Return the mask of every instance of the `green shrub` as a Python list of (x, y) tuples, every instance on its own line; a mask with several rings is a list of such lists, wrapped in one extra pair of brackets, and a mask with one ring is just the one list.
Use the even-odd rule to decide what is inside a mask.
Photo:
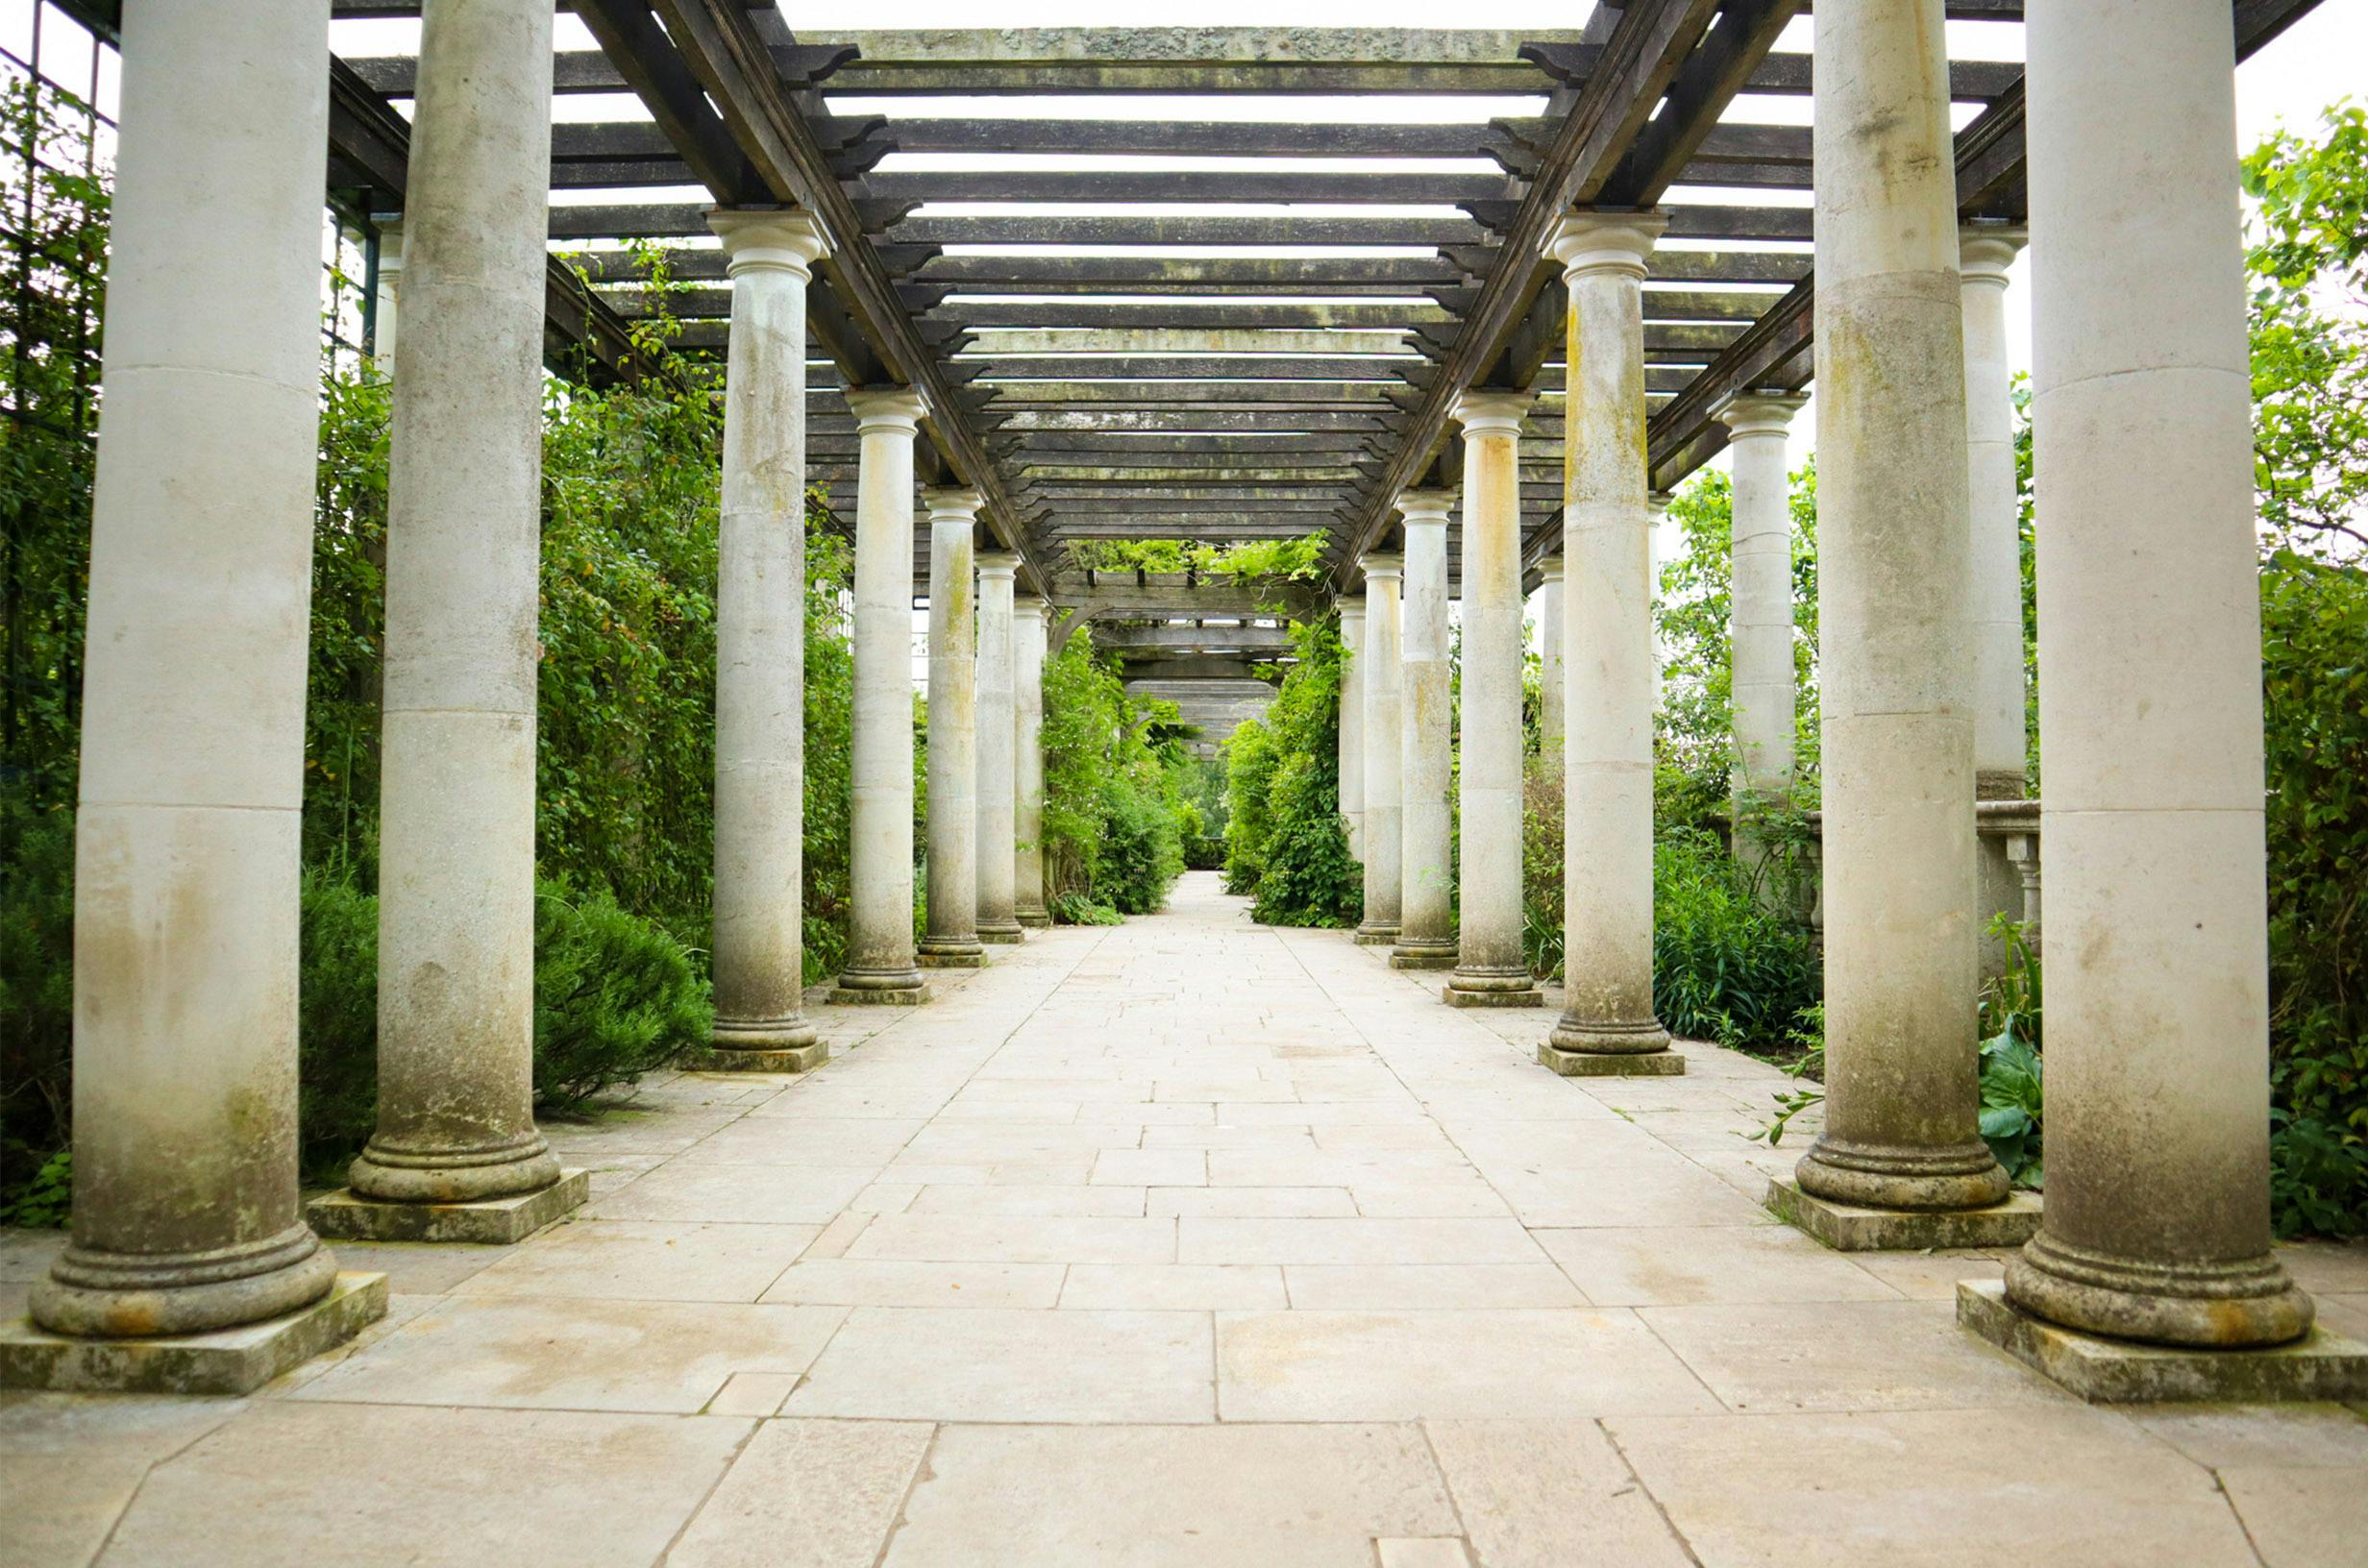
[(534, 1091), (539, 1108), (575, 1112), (606, 1090), (675, 1063), (691, 1051), (703, 1049), (713, 1027), (712, 1006), (689, 950), (658, 925), (629, 915), (604, 890), (576, 893), (561, 882), (544, 882), (537, 887), (535, 925)]
[(1187, 764), (1172, 703), (1139, 701), (1129, 697), (1109, 659), (1095, 652), (1088, 630), (1081, 626), (1048, 659), (1045, 670), (1043, 741), (1045, 776), (1042, 840), (1048, 905), (1058, 922), (1067, 909), (1149, 913), (1161, 907), (1174, 877), (1182, 871), (1185, 827), (1197, 810), (1183, 795)]
[(1136, 781), (1121, 775), (1105, 781), (1102, 793), (1104, 828), (1096, 891), (1122, 914), (1150, 914), (1163, 906), (1170, 886), (1184, 868), (1181, 834), (1174, 805), (1145, 791)]
[(1353, 924), (1362, 915), (1362, 868), (1349, 852), (1340, 803), (1339, 718), (1344, 653), (1336, 614), (1310, 624), (1294, 623), (1291, 631), (1296, 661), (1286, 675), (1263, 725), (1244, 724), (1228, 746), (1228, 891), (1254, 894), (1253, 918), (1267, 924), (1331, 927)]
[(1820, 999), (1821, 971), (1806, 930), (1772, 912), (1756, 883), (1710, 833), (1678, 828), (1663, 836), (1655, 846), (1654, 1002), (1661, 1020), (1672, 1033), (1746, 1049), (1783, 1051), (1803, 1012)]
[(1227, 770), (1228, 819), (1225, 830), (1225, 892), (1236, 894), (1253, 894), (1265, 869), (1267, 846), (1273, 828), (1270, 808), (1272, 776), (1279, 760), (1271, 731), (1259, 720), (1246, 720), (1222, 747)]
[(1124, 917), (1120, 911), (1080, 893), (1059, 893), (1048, 896), (1048, 910), (1056, 923), (1086, 926), (1109, 926), (1122, 923)]
[(358, 1153), (374, 1129), (378, 1095), (377, 1042), (378, 900), (341, 873), (316, 869), (306, 871), (301, 890), (299, 1004), (299, 1133), (302, 1168), (312, 1180), (341, 1181), (344, 1164)]
[(1562, 751), (1557, 746), (1525, 758), (1523, 785), (1522, 885), (1524, 954), (1534, 974), (1556, 979), (1562, 975), (1565, 959), (1565, 861), (1566, 773)]
[(70, 1109), (72, 1001), (74, 829), (70, 812), (36, 810), (19, 781), (0, 796), (0, 1212), (37, 1202), (33, 1190), (66, 1144)]
[(1273, 821), (1264, 871), (1258, 882), (1252, 912), (1254, 919), (1269, 925), (1336, 927), (1354, 923), (1362, 916), (1362, 867), (1349, 853), (1338, 800), (1337, 760), (1329, 750), (1314, 755), (1302, 753), (1287, 757), (1273, 775), (1270, 797)]

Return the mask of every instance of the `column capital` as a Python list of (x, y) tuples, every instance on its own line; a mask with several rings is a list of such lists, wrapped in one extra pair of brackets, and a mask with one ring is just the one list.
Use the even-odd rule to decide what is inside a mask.
[(801, 210), (778, 208), (713, 208), (706, 214), (709, 227), (719, 235), (728, 257), (728, 276), (736, 277), (744, 272), (785, 271), (809, 279), (811, 263), (830, 252), (829, 243), (810, 215)]
[(1443, 490), (1410, 490), (1401, 494), (1394, 506), (1409, 526), (1423, 524), (1444, 527), (1454, 502), (1453, 493)]
[(1728, 427), (1733, 436), (1739, 439), (1748, 436), (1785, 436), (1793, 417), (1809, 400), (1805, 394), (1747, 390), (1734, 394), (1715, 410), (1713, 417)]
[(1665, 490), (1649, 490), (1646, 497), (1646, 504), (1649, 515), (1657, 519), (1665, 512), (1673, 500), (1673, 492)]
[(1960, 227), (1961, 278), (1964, 284), (1986, 284), (2003, 289), (2007, 283), (2007, 272), (2015, 257), (2028, 244), (2029, 231), (2025, 226), (1997, 223), (1969, 223)]
[(1474, 389), (1460, 394), (1450, 411), (1450, 417), (1463, 426), (1467, 435), (1507, 434), (1517, 435), (1521, 420), (1534, 402), (1535, 394), (1528, 390)]
[(1369, 551), (1363, 557), (1360, 564), (1368, 583), (1398, 581), (1402, 575), (1403, 555), (1394, 551)]
[(1560, 583), (1565, 580), (1565, 564), (1563, 558), (1557, 555), (1544, 557), (1539, 564), (1541, 578), (1541, 585)]
[(1007, 580), (1014, 576), (1020, 558), (1015, 552), (994, 551), (977, 552), (974, 564), (981, 578)]
[(972, 522), (983, 504), (983, 497), (977, 489), (966, 487), (931, 487), (921, 490), (921, 497), (932, 524), (943, 522)]
[(842, 395), (856, 418), (859, 435), (868, 435), (876, 430), (893, 430), (909, 436), (917, 433), (918, 422), (928, 413), (925, 398), (916, 390), (899, 385), (850, 389)]
[(1030, 594), (1017, 594), (1014, 602), (1014, 616), (1021, 621), (1040, 621), (1048, 614), (1048, 605), (1041, 597)]
[(1563, 215), (1549, 232), (1541, 249), (1544, 256), (1563, 267), (1566, 282), (1587, 274), (1607, 273), (1643, 279), (1653, 247), (1668, 223), (1666, 214), (1655, 211), (1604, 211), (1581, 209)]
[(1339, 600), (1340, 613), (1344, 623), (1351, 620), (1362, 622), (1366, 614), (1366, 605), (1362, 597), (1350, 597), (1344, 595)]
[(378, 270), (382, 277), (389, 273), (400, 274), (403, 264), (405, 229), (402, 218), (396, 217), (381, 221), (376, 225), (379, 242)]

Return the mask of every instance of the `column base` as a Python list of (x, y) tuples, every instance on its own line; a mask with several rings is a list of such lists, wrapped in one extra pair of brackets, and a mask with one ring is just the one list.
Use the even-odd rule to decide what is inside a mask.
[(1559, 1052), (1575, 1055), (1643, 1057), (1669, 1052), (1670, 1038), (1665, 1029), (1651, 1017), (1641, 1021), (1606, 1021), (1580, 1019), (1566, 1011), (1553, 1027), (1546, 1043)]
[(1049, 929), (1053, 922), (1048, 909), (1023, 907), (1017, 913), (1017, 920), (1024, 927), (1030, 929)]
[(1453, 969), (1459, 960), (1455, 943), (1449, 939), (1409, 939), (1402, 936), (1389, 957), (1390, 967), (1395, 969), (1428, 971)]
[(1442, 998), (1448, 1006), (1460, 1008), (1529, 1008), (1544, 1006), (1544, 992), (1534, 985), (1521, 989), (1467, 989), (1452, 981), (1442, 989)]
[(1640, 1053), (1614, 1053), (1567, 1050), (1550, 1042), (1541, 1042), (1536, 1053), (1538, 1062), (1561, 1076), (1577, 1077), (1676, 1076), (1687, 1072), (1686, 1058), (1670, 1049)]
[(710, 1038), (712, 1049), (717, 1056), (791, 1052), (812, 1046), (818, 1039), (816, 1028), (800, 1014), (763, 1019), (716, 1019)]
[(301, 1310), (321, 1298), (335, 1284), (336, 1264), (316, 1235), (299, 1219), (275, 1235), (240, 1245), (203, 1251), (163, 1254), (124, 1253), (70, 1243), (46, 1275), (33, 1284), (29, 1293), (33, 1320), (44, 1330), (70, 1340), (179, 1336), (237, 1329)]
[(396, 1241), (510, 1245), (551, 1225), (582, 1205), (589, 1197), (589, 1172), (581, 1169), (562, 1172), (556, 1181), (537, 1191), (463, 1203), (392, 1202), (375, 1199), (345, 1188), (314, 1199), (306, 1207), (307, 1219), (318, 1234), (340, 1239), (373, 1242)]
[(1838, 1203), (1803, 1191), (1795, 1179), (1772, 1178), (1763, 1202), (1771, 1213), (1833, 1250), (1846, 1252), (2011, 1247), (2020, 1245), (2037, 1233), (2043, 1213), (2042, 1200), (2035, 1193), (2013, 1192), (1997, 1205), (1970, 1210), (1916, 1211), (1861, 1207)]
[(353, 1336), (385, 1313), (389, 1300), (384, 1273), (334, 1273), (326, 1293), (293, 1311), (238, 1327), (170, 1336), (110, 1338), (69, 1336), (46, 1332), (26, 1319), (0, 1326), (0, 1388), (92, 1392), (242, 1396)]
[(1399, 927), (1394, 923), (1387, 925), (1361, 925), (1355, 933), (1353, 940), (1359, 945), (1394, 946), (1399, 939)]
[(829, 1046), (818, 1041), (799, 1047), (780, 1049), (733, 1049), (712, 1048), (696, 1069), (703, 1072), (801, 1074), (821, 1066), (830, 1059)]
[(2231, 1263), (2164, 1265), (2080, 1248), (2042, 1232), (2006, 1263), (2005, 1286), (2008, 1299), (2017, 1310), (2075, 1332), (2217, 1353), (2297, 1341), (2311, 1329), (2315, 1308), (2271, 1253)]
[(1543, 994), (1526, 966), (1489, 966), (1461, 962), (1461, 956), (1448, 985), (1443, 990), (1443, 999), (1450, 1006), (1468, 1008), (1520, 1008), (1543, 1006)]
[(1979, 1138), (1961, 1145), (1927, 1148), (1848, 1142), (1827, 1133), (1820, 1136), (1795, 1167), (1798, 1186), (1806, 1192), (1831, 1202), (1861, 1209), (1923, 1212), (1986, 1210), (2006, 1202), (2011, 1189), (2011, 1179)]
[(500, 1144), (471, 1149), (407, 1148), (376, 1135), (349, 1166), (349, 1187), (366, 1199), (391, 1204), (460, 1205), (525, 1196), (542, 1191), (561, 1180), (561, 1167), (538, 1131), (530, 1124), (525, 1135)]
[(2368, 1345), (2312, 1327), (2291, 1343), (2263, 1348), (2227, 1349), (2149, 1345), (2078, 1332), (2047, 1321), (2014, 1305), (2001, 1282), (1961, 1282), (1956, 1288), (1959, 1325), (2010, 1354), (2067, 1390), (2091, 1403), (2186, 1402), (2237, 1403), (2357, 1401), (2368, 1398)]
[(993, 923), (981, 921), (978, 932), (978, 938), (981, 943), (992, 945), (1012, 945), (1022, 943), (1024, 940), (1024, 930), (1016, 919), (1007, 923)]
[(909, 985), (887, 987), (870, 986), (851, 986), (843, 979), (822, 997), (826, 1005), (856, 1006), (919, 1007), (933, 999), (932, 989), (916, 973)]
[(966, 943), (950, 941), (940, 943), (925, 941), (921, 944), (917, 956), (918, 967), (925, 969), (976, 969), (991, 967), (983, 946), (976, 939)]

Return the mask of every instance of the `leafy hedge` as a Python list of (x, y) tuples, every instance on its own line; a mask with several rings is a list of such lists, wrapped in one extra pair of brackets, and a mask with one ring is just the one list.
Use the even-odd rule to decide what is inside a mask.
[(1362, 916), (1362, 868), (1349, 852), (1339, 798), (1339, 715), (1344, 654), (1336, 615), (1309, 624), (1292, 624), (1295, 658), (1264, 722), (1246, 721), (1227, 742), (1226, 886), (1229, 892), (1253, 894), (1253, 919), (1270, 925), (1334, 927), (1354, 924)]
[(1129, 698), (1110, 660), (1095, 652), (1089, 631), (1080, 625), (1045, 662), (1042, 743), (1045, 772), (1042, 845), (1048, 908), (1061, 923), (1112, 923), (1120, 915), (1155, 913), (1183, 869), (1186, 823), (1196, 817), (1181, 783), (1191, 763), (1173, 731), (1173, 704)]

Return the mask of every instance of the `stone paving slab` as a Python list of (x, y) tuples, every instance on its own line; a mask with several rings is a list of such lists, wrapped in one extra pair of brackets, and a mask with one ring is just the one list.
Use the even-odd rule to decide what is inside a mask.
[[(731, 1564), (1356, 1564), (1360, 1568), (1659, 1568), (1831, 1563), (2344, 1564), (2368, 1535), (2368, 1418), (2344, 1406), (2092, 1409), (1955, 1325), (1957, 1282), (1997, 1277), (2000, 1251), (1837, 1255), (1770, 1221), (1757, 1200), (1816, 1131), (1812, 1114), (1776, 1149), (1750, 1139), (1790, 1080), (1766, 1063), (1693, 1041), (1683, 1079), (1565, 1081), (1534, 1062), (1556, 1010), (1455, 1010), (1342, 933), (1263, 930), (1196, 873), (1162, 917), (1045, 933), (983, 971), (941, 974), (931, 1007), (813, 1010), (834, 1057), (810, 1074), (654, 1074), (624, 1106), (546, 1129), (595, 1193), (579, 1216), (513, 1248), (340, 1245), (341, 1263), (391, 1276), (386, 1318), (246, 1400), (0, 1399), (0, 1564), (127, 1562), (538, 1561)], [(2368, 1247), (2285, 1249), (2331, 1332), (2368, 1332)], [(0, 1232), (0, 1306), (46, 1267), (59, 1237)]]

